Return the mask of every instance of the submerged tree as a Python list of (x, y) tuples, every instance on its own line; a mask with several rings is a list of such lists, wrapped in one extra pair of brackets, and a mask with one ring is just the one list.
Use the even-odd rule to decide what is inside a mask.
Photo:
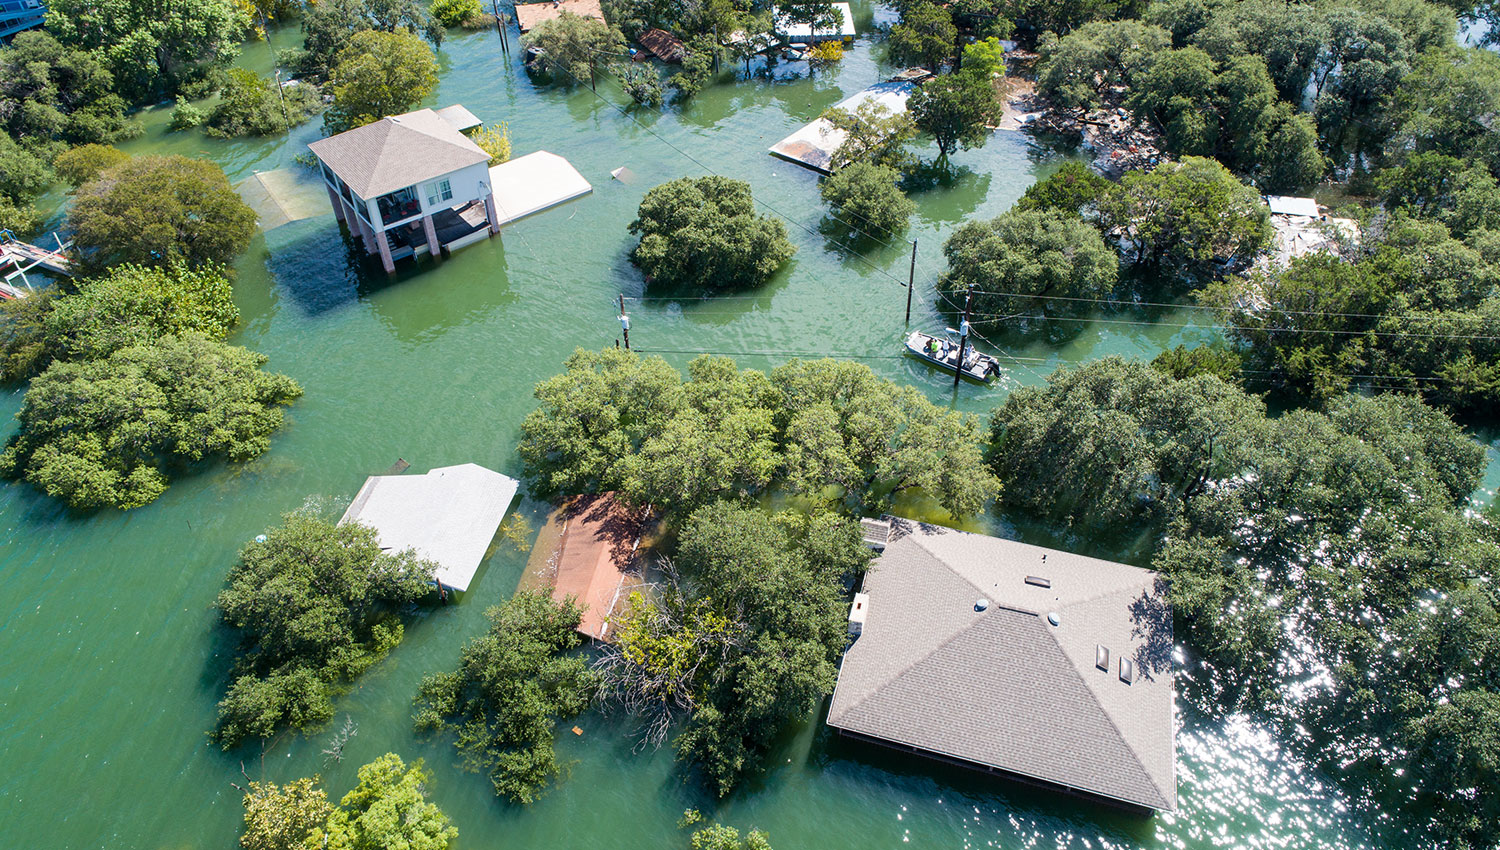
[(166, 489), (172, 472), (217, 457), (244, 462), (268, 450), (270, 436), (283, 422), (282, 408), (302, 393), (291, 378), (261, 371), (265, 356), (190, 333), (118, 350), (106, 358), (76, 362), (57, 362), (33, 380), (17, 416), (22, 424), (0, 456), (0, 475), (23, 480), (74, 508), (135, 508), (150, 503)]
[(820, 190), (824, 201), (847, 228), (881, 239), (905, 230), (916, 205), (900, 188), (901, 174), (893, 168), (857, 161), (825, 178)]
[(276, 528), (244, 548), (215, 604), (227, 625), (240, 636), (240, 652), (231, 671), (233, 681), (220, 705), (214, 737), (226, 750), (251, 737), (268, 738), (284, 727), (306, 730), (333, 717), (332, 697), (402, 641), (404, 614), (432, 589), (435, 563), (418, 558), (412, 549), (396, 553), (383, 552), (373, 528), (357, 523), (335, 524), (306, 513), (292, 513)]
[(681, 178), (650, 189), (640, 204), (637, 218), (628, 226), (631, 233), (642, 237), (630, 257), (652, 281), (665, 288), (701, 291), (749, 288), (763, 284), (796, 252), (780, 219), (756, 215), (749, 183), (711, 175), (703, 178)]
[(371, 123), (385, 117), (410, 111), (436, 88), (438, 67), (432, 49), (418, 37), (409, 33), (368, 30), (354, 34), (338, 56), (337, 63), (330, 72), (329, 87), (334, 101), (325, 114), (324, 127), (329, 134), (341, 132)]
[(564, 10), (558, 17), (541, 22), (523, 37), (524, 45), (537, 51), (533, 65), (558, 76), (561, 81), (571, 84), (593, 79), (594, 66), (599, 62), (607, 63), (626, 54), (624, 38), (618, 29), (598, 20), (582, 17)]
[(226, 266), (247, 247), (256, 229), (256, 215), (232, 188), (222, 168), (208, 161), (180, 156), (143, 156), (112, 166), (78, 190), (68, 214), (68, 227), (73, 233), (75, 247), (87, 268), (100, 269), (125, 262), (154, 267), (181, 264), (194, 268), (208, 264)]
[(1001, 110), (989, 80), (972, 73), (961, 72), (938, 77), (925, 83), (912, 94), (908, 105), (916, 126), (932, 135), (939, 148), (939, 160), (943, 161), (955, 150), (982, 147), (1000, 118)]
[(490, 631), (466, 644), (457, 671), (428, 676), (421, 685), (415, 718), (418, 729), (452, 732), (465, 768), (488, 776), (497, 795), (518, 803), (530, 803), (539, 797), (559, 771), (553, 745), (555, 724), (586, 709), (597, 684), (582, 659), (565, 653), (582, 643), (576, 630), (583, 610), (571, 601), (556, 604), (545, 590), (520, 590), (508, 600), (486, 612), (493, 625)]

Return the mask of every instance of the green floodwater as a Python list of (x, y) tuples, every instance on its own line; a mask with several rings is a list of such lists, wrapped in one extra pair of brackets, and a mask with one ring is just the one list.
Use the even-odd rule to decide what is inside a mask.
[[(338, 707), (359, 725), (341, 763), (325, 765), (320, 752), (333, 730), (224, 754), (206, 740), (227, 664), (211, 604), (240, 545), (311, 498), (339, 510), (365, 479), (404, 457), (418, 470), (471, 460), (516, 475), (515, 439), (535, 382), (556, 372), (572, 348), (614, 344), (616, 295), (648, 296), (629, 262), (627, 224), (648, 187), (705, 169), (751, 181), (757, 196), (787, 217), (799, 254), (771, 284), (753, 294), (702, 302), (632, 301), (632, 342), (644, 349), (739, 352), (742, 365), (768, 368), (795, 354), (861, 356), (882, 376), (920, 387), (937, 402), (984, 414), (1016, 384), (1036, 383), (1055, 363), (1115, 354), (1147, 358), (1165, 346), (1213, 338), (1185, 312), (1092, 323), (1066, 345), (1019, 348), (1005, 384), (959, 389), (918, 363), (898, 357), (908, 248), (877, 246), (855, 259), (815, 232), (823, 212), (813, 174), (768, 156), (766, 146), (887, 72), (864, 41), (837, 68), (807, 77), (805, 65), (782, 65), (777, 76), (712, 86), (686, 108), (628, 119), (588, 91), (539, 88), (500, 50), (495, 33), (452, 33), (442, 49), (443, 81), (431, 105), (462, 102), (484, 120), (509, 122), (517, 156), (542, 148), (567, 157), (595, 186), (592, 195), (522, 222), (436, 266), (403, 264), (391, 280), (351, 248), (328, 211), (259, 236), (238, 264), (237, 298), (245, 319), (233, 341), (262, 352), (307, 389), (267, 454), (247, 466), (218, 466), (176, 483), (157, 503), (133, 512), (72, 516), (22, 486), (0, 486), (0, 847), (133, 849), (230, 847), (238, 836), (240, 774), (280, 781), (319, 772), (333, 797), (352, 787), (356, 767), (387, 751), (428, 760), (432, 795), (460, 828), (459, 848), (666, 848), (686, 846), (676, 821), (689, 805), (733, 826), (766, 828), (779, 850), (885, 847), (1366, 847), (1383, 843), (1324, 780), (1282, 756), (1271, 739), (1248, 723), (1182, 719), (1178, 757), (1180, 814), (1146, 819), (831, 740), (814, 714), (774, 752), (765, 775), (717, 805), (681, 780), (668, 751), (634, 753), (628, 721), (589, 714), (559, 740), (569, 773), (543, 800), (525, 809), (499, 802), (483, 778), (458, 771), (448, 740), (418, 738), (410, 728), (410, 702), (421, 675), (454, 666), (462, 643), (485, 628), (483, 609), (513, 592), (527, 556), (501, 546), (460, 604), (424, 610), (399, 648), (367, 673)], [(1017, 134), (1001, 132), (982, 150), (956, 155), (957, 178), (920, 194), (911, 234), (920, 244), (913, 326), (942, 327), (931, 293), (943, 239), (964, 220), (1001, 213), (1050, 165)], [(237, 181), (257, 170), (283, 169), (317, 132), (314, 123), (283, 139), (218, 143), (196, 134), (165, 135), (165, 109), (145, 114), (148, 134), (126, 146), (132, 152), (175, 152), (212, 158)], [(243, 62), (262, 71), (270, 66), (265, 45), (251, 45)], [(539, 527), (546, 506), (527, 502), (520, 508)], [(20, 405), (18, 391), (3, 399), (5, 419)], [(619, 88), (605, 81), (599, 93), (622, 104)], [(635, 175), (629, 185), (609, 178), (622, 165)], [(858, 4), (861, 31), (871, 24), (871, 7)], [(282, 31), (276, 46), (292, 45), (296, 32)]]

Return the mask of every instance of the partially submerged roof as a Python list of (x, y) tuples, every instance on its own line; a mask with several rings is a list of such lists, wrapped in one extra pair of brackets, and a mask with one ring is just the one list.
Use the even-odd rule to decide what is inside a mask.
[(1272, 214), (1279, 215), (1286, 215), (1316, 218), (1319, 214), (1318, 205), (1315, 199), (1298, 197), (1267, 195), (1265, 199)]
[(462, 104), (455, 104), (437, 109), (436, 113), (461, 133), (481, 126), (483, 122)]
[(891, 540), (864, 580), (868, 602), (862, 634), (845, 654), (828, 717), (830, 727), (1143, 808), (1176, 809), (1171, 620), (1160, 581), (1150, 571), (1011, 541), (895, 519)]
[(593, 187), (564, 157), (545, 151), (537, 151), (489, 168), (490, 182), (497, 207), (498, 225), (503, 225), (590, 193)]
[(438, 563), (436, 577), (443, 586), (461, 591), (468, 588), (520, 484), (516, 480), (472, 463), (433, 469), (425, 475), (386, 475), (369, 477), (339, 522), (359, 522), (374, 527), (382, 548), (393, 552), (413, 548), (419, 556)]
[(564, 11), (585, 18), (591, 18), (600, 22), (605, 22), (601, 9), (600, 0), (548, 0), (548, 2), (516, 4), (515, 10), (519, 28), (522, 33), (527, 32), (542, 22), (560, 17)]
[(433, 110), (425, 108), (377, 121), (312, 143), (308, 147), (359, 196), (368, 200), (386, 193), (434, 179), (472, 165), (489, 161), (489, 156), (450, 122)]
[(638, 40), (640, 44), (658, 58), (665, 62), (677, 63), (682, 61), (686, 51), (685, 47), (682, 41), (664, 30), (653, 28), (642, 34)]
[(791, 41), (806, 41), (816, 39), (851, 38), (856, 35), (854, 20), (850, 4), (845, 1), (831, 4), (840, 15), (841, 24), (837, 30), (822, 28), (815, 31), (811, 25), (806, 23), (794, 23), (789, 20), (784, 5), (777, 8), (774, 23), (774, 31)]
[(633, 571), (634, 557), (641, 530), (641, 516), (618, 502), (612, 493), (579, 496), (562, 508), (566, 528), (557, 554), (553, 597), (558, 600), (571, 596), (585, 609), (577, 630), (591, 638), (607, 640), (611, 617), (617, 606), (639, 582)]
[[(833, 156), (847, 137), (847, 133), (834, 127), (828, 120), (820, 117), (769, 148), (773, 155), (824, 173), (832, 172)], [(866, 101), (878, 103), (897, 113), (906, 111), (908, 98), (917, 86), (910, 82), (880, 82), (836, 104), (835, 108), (851, 111)]]

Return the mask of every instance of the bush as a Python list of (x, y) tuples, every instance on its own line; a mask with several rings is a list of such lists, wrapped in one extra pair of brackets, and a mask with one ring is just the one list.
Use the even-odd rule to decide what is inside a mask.
[(344, 681), (352, 680), (402, 640), (402, 613), (431, 590), (435, 566), (409, 550), (397, 553), (384, 552), (373, 528), (356, 523), (336, 524), (302, 512), (284, 516), (284, 524), (244, 548), (215, 602), (225, 624), (240, 635), (240, 649), (231, 672), (235, 679), (220, 706), (215, 738), (227, 750), (249, 737), (270, 737), (282, 727), (307, 728), (332, 717), (332, 698)]
[(433, 0), (430, 9), (431, 14), (445, 27), (459, 26), (468, 20), (477, 18), (485, 13), (480, 0)]
[(290, 378), (261, 371), (265, 356), (189, 333), (119, 350), (103, 360), (54, 363), (31, 383), (17, 417), (22, 424), (0, 457), (0, 475), (23, 480), (74, 508), (118, 507), (125, 510), (150, 503), (167, 488), (171, 471), (216, 457), (245, 462), (269, 449), (269, 436), (283, 423), (282, 407), (301, 395), (301, 388)]
[(471, 138), (482, 150), (490, 156), (488, 165), (493, 166), (508, 161), (512, 153), (512, 146), (508, 122), (497, 125), (481, 127), (472, 134)]
[(701, 291), (759, 286), (796, 253), (780, 220), (755, 215), (750, 184), (718, 176), (699, 178), (681, 178), (650, 189), (638, 209), (638, 218), (629, 225), (629, 231), (642, 237), (632, 254), (632, 260), (649, 278), (663, 286)]
[(279, 133), (305, 121), (322, 108), (321, 97), (316, 87), (293, 80), (278, 90), (276, 83), (245, 69), (235, 68), (228, 71), (228, 80), (222, 91), (222, 99), (209, 116), (206, 123), (208, 135), (223, 138), (252, 135), (259, 136)]
[(822, 198), (838, 216), (843, 217), (845, 226), (878, 238), (904, 231), (915, 205), (899, 187), (900, 173), (890, 167), (862, 162), (857, 162), (843, 168), (823, 180), (821, 190)]
[(182, 131), (200, 126), (207, 120), (208, 114), (205, 110), (195, 105), (185, 96), (179, 95), (176, 100), (176, 104), (172, 112), (169, 127), (171, 131)]
[(181, 263), (191, 268), (209, 264), (226, 265), (245, 249), (256, 230), (256, 215), (231, 187), (222, 169), (212, 162), (180, 156), (144, 156), (113, 166), (79, 189), (67, 218), (78, 254), (86, 267), (97, 269), (125, 262), (160, 267)]
[(842, 60), (844, 52), (842, 42), (837, 40), (827, 40), (819, 43), (812, 47), (809, 53), (809, 61), (815, 65), (826, 65), (836, 63)]

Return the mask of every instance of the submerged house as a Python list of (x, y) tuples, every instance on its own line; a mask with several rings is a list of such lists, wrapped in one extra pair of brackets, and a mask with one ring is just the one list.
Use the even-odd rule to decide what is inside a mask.
[(1002, 539), (896, 519), (851, 608), (849, 629), (854, 640), (844, 657), (826, 723), (844, 735), (1043, 786), (1080, 794), (1138, 811), (1176, 809), (1171, 618), (1162, 583), (1151, 571)]
[(477, 119), (462, 106), (441, 110), (423, 109), (383, 119), (310, 144), (321, 170), (336, 216), (360, 237), (368, 254), (378, 253), (387, 272), (394, 271), (394, 260), (426, 253), (436, 256), (442, 248), (455, 249), (497, 232), (500, 228), (488, 163), (489, 155), (461, 132), (478, 125)]

